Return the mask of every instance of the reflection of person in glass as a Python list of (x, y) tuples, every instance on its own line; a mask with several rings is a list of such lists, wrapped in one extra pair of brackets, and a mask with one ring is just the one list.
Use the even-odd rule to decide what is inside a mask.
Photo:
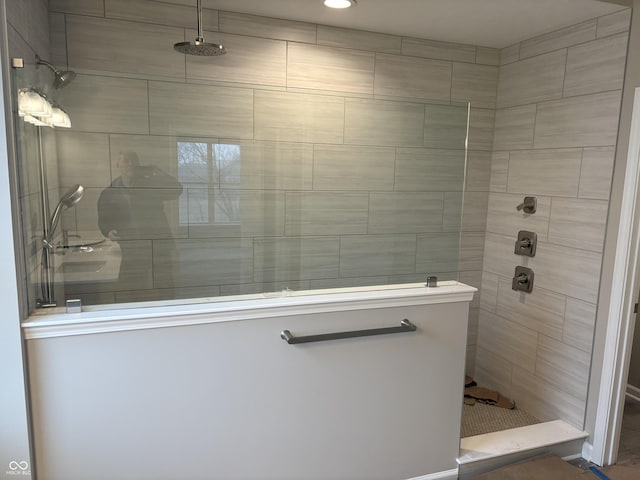
[[(104, 236), (119, 243), (122, 256), (119, 277), (119, 282), (128, 289), (135, 289), (141, 275), (148, 274), (150, 265), (140, 258), (141, 249), (150, 250), (151, 244), (142, 247), (139, 240), (165, 239), (170, 243), (173, 236), (164, 208), (164, 201), (175, 200), (182, 192), (182, 185), (173, 177), (154, 166), (141, 166), (138, 156), (135, 152), (120, 152), (116, 165), (121, 174), (101, 194), (98, 201), (98, 226)], [(166, 251), (170, 256), (173, 251), (173, 242)], [(168, 288), (174, 285), (164, 284)]]

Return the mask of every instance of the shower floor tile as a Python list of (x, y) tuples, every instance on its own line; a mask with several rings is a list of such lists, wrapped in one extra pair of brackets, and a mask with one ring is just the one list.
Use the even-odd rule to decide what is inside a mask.
[(515, 428), (541, 423), (540, 420), (525, 412), (516, 408), (512, 410), (497, 407), (480, 403), (477, 403), (471, 406), (467, 405), (463, 405), (463, 414), (462, 421), (461, 438), (463, 438)]

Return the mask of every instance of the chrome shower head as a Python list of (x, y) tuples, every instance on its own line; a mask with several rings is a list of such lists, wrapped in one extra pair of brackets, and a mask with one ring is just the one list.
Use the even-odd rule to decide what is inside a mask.
[(187, 55), (204, 56), (217, 56), (224, 55), (226, 52), (222, 44), (206, 43), (202, 37), (197, 37), (194, 42), (181, 42), (174, 44), (174, 49), (179, 52)]
[(60, 202), (64, 207), (69, 208), (73, 206), (79, 202), (83, 196), (84, 192), (84, 188), (81, 184), (76, 184), (73, 188), (68, 191), (61, 197)]
[(50, 63), (42, 59), (36, 54), (36, 65), (44, 65), (51, 69), (54, 74), (54, 80), (53, 85), (55, 89), (60, 89), (66, 86), (76, 77), (76, 73), (70, 70), (64, 71), (58, 70), (55, 66)]
[(210, 43), (206, 43), (203, 36), (202, 21), (202, 5), (201, 0), (197, 0), (197, 15), (198, 31), (197, 36), (193, 42), (179, 42), (174, 45), (174, 49), (179, 52), (187, 55), (204, 56), (218, 56), (223, 55), (227, 52), (222, 44)]
[(65, 208), (70, 208), (77, 204), (82, 199), (84, 192), (84, 186), (77, 184), (64, 194), (57, 205), (51, 218), (48, 225), (48, 232), (47, 236), (42, 242), (48, 247), (53, 248), (51, 242), (62, 213)]

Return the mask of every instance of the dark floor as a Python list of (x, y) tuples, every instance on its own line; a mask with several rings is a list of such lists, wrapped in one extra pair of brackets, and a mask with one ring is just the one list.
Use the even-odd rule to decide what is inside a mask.
[[(578, 465), (566, 462), (556, 456), (544, 456), (504, 467), (473, 478), (476, 480), (597, 480), (603, 478), (589, 470), (590, 465), (586, 463)], [(611, 480), (640, 480), (640, 464), (629, 463), (624, 465), (616, 465), (597, 469)]]
[(640, 462), (640, 402), (627, 397), (625, 403), (622, 428), (618, 456), (618, 464), (636, 463)]

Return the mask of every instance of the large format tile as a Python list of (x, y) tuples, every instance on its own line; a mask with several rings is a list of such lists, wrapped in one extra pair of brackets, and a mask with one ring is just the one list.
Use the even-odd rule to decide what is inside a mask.
[(28, 38), (28, 1), (10, 1), (6, 3), (6, 22), (16, 30), (24, 39)]
[(309, 23), (299, 22), (280, 19), (249, 15), (240, 13), (222, 11), (219, 15), (219, 26), (221, 32), (267, 38), (301, 42), (315, 43), (316, 39), (316, 25)]
[(104, 16), (104, 0), (49, 0), (49, 10), (52, 12), (57, 12), (77, 14), (97, 16)]
[(341, 97), (283, 92), (275, 92), (256, 90), (255, 95), (255, 140), (266, 140), (317, 143), (343, 143), (343, 133), (345, 121), (345, 101)]
[(258, 190), (241, 190), (193, 188), (188, 191), (188, 204), (189, 238), (233, 237), (280, 236), (284, 235), (285, 217), (285, 196), (283, 192)]
[(622, 32), (628, 31), (630, 24), (632, 9), (625, 9), (617, 12), (597, 18), (597, 37), (600, 38)]
[(509, 360), (477, 344), (473, 378), (482, 386), (498, 391), (508, 398), (512, 398), (512, 385), (511, 380), (513, 367)]
[(608, 201), (559, 198), (553, 198), (551, 208), (548, 241), (555, 244), (587, 250), (602, 252), (608, 211)]
[[(460, 272), (459, 280), (460, 282), (478, 289), (478, 292), (474, 293), (473, 298), (469, 305), (471, 309), (478, 309), (480, 306), (480, 295), (482, 279), (482, 271), (467, 271), (465, 272)], [(478, 311), (477, 311), (473, 313), (477, 320)]]
[(285, 232), (286, 236), (305, 235), (329, 235), (362, 234), (367, 233), (367, 220), (369, 197), (367, 193), (318, 192), (286, 192), (286, 217)]
[(493, 148), (493, 142), (495, 118), (495, 110), (491, 109), (475, 108), (471, 107), (469, 117), (468, 150), (476, 150), (491, 151)]
[(480, 301), (480, 308), (481, 308), (490, 312), (495, 313), (497, 308), (498, 286), (500, 277), (498, 275), (484, 271), (482, 273)]
[(254, 277), (257, 282), (291, 281), (330, 278), (338, 278), (339, 266), (339, 237), (291, 237), (289, 238), (274, 238), (256, 239), (254, 243), (255, 256)]
[(366, 286), (373, 286), (389, 284), (388, 277), (386, 276), (371, 276), (367, 277), (355, 277), (341, 278), (327, 279), (309, 280), (309, 289), (321, 289), (344, 288)]
[(538, 105), (537, 109), (534, 148), (555, 148), (581, 146), (604, 146), (616, 144), (621, 95), (621, 91), (613, 91), (604, 93), (581, 96), (547, 102)]
[(520, 55), (521, 59), (542, 54), (548, 52), (566, 47), (579, 44), (595, 39), (597, 20), (593, 19), (585, 22), (574, 25), (564, 28), (521, 42)]
[[(191, 180), (190, 176), (181, 175), (179, 169), (187, 167), (185, 158), (181, 158), (180, 153), (182, 149), (179, 145), (184, 141), (189, 142), (189, 139), (181, 139), (171, 136), (127, 135), (110, 134), (109, 139), (109, 144), (111, 175), (112, 180), (121, 175), (117, 165), (120, 154), (126, 152), (135, 153), (138, 157), (141, 165), (157, 167), (168, 174), (181, 179)], [(209, 182), (211, 178), (206, 171), (201, 180), (204, 184)]]
[(579, 399), (557, 388), (549, 382), (521, 368), (515, 364), (512, 377), (513, 392), (512, 396), (519, 408), (543, 421), (551, 421), (560, 418), (582, 431), (586, 404), (586, 396)]
[(464, 149), (467, 135), (468, 113), (468, 106), (425, 104), (424, 146), (427, 148)]
[(564, 344), (570, 345), (590, 354), (592, 349), (596, 316), (596, 305), (567, 297), (564, 328), (562, 340)]
[(406, 148), (397, 148), (397, 155), (395, 177), (395, 191), (462, 191), (465, 171), (465, 150), (449, 150)]
[(202, 298), (220, 297), (220, 287), (216, 286), (204, 286), (202, 287), (170, 288), (156, 288), (148, 290), (138, 290), (115, 292), (115, 303), (144, 302), (154, 302), (166, 300)]
[[(50, 38), (50, 57), (49, 61), (55, 65), (60, 66), (67, 66), (66, 28), (65, 15), (60, 13), (50, 13), (49, 16)], [(12, 2), (16, 4), (20, 2)]]
[(489, 197), (489, 203), (486, 227), (487, 231), (495, 234), (508, 235), (513, 235), (522, 230), (535, 232), (538, 236), (539, 241), (546, 241), (549, 224), (549, 219), (551, 203), (551, 197), (537, 196), (537, 210), (535, 214), (527, 214), (517, 210), (516, 207), (524, 200), (521, 195), (495, 193), (491, 193)]
[(279, 282), (263, 282), (247, 284), (227, 285), (220, 285), (220, 294), (224, 296), (235, 295), (262, 294), (266, 297), (273, 296), (279, 296), (288, 291), (295, 291), (308, 290), (314, 287), (310, 287), (310, 281), (283, 281)]
[(468, 191), (464, 193), (464, 206), (462, 210), (463, 216), (462, 218), (461, 231), (466, 232), (484, 232), (486, 228), (486, 223), (487, 217), (489, 192), (476, 192)]
[(478, 337), (478, 346), (490, 351), (499, 356), (531, 372), (535, 372), (536, 351), (538, 338), (538, 333), (530, 329), (494, 314), (481, 310)]
[(375, 55), (370, 52), (349, 49), (294, 43), (288, 42), (286, 78), (288, 87), (370, 94), (373, 94), (374, 66)]
[(498, 67), (482, 65), (476, 65), (454, 62), (453, 65), (451, 89), (451, 101), (466, 101), (470, 102), (472, 107), (489, 108), (495, 108), (497, 91), (498, 71)]
[(109, 19), (105, 19), (80, 16), (67, 16), (67, 40), (68, 60), (70, 68), (80, 68), (94, 70), (184, 78), (184, 56), (173, 49), (173, 43), (184, 40), (184, 30), (180, 28)]
[(489, 191), (492, 158), (490, 152), (469, 150), (467, 153), (467, 166), (465, 182), (466, 181), (465, 191), (471, 192), (476, 191), (485, 192)]
[(508, 193), (520, 193), (530, 195), (547, 195), (575, 197), (577, 195), (582, 151), (578, 149), (566, 149), (562, 150), (529, 150), (510, 153), (508, 177)]
[(494, 140), (494, 150), (506, 150), (529, 149), (533, 147), (535, 121), (536, 113), (536, 104), (500, 109), (496, 109)]
[[(186, 75), (188, 79), (203, 79), (222, 82), (256, 84), (285, 87), (286, 83), (286, 66), (287, 50), (285, 41), (256, 38), (238, 35), (217, 33), (209, 36), (215, 38), (215, 42), (222, 43), (227, 51), (226, 55), (217, 57), (212, 61), (211, 57), (204, 57), (189, 55), (185, 56), (186, 62)], [(195, 38), (196, 32), (187, 30), (187, 39)]]
[(121, 133), (149, 133), (149, 107), (146, 81), (142, 80), (82, 75), (80, 73), (74, 80), (61, 94), (60, 101), (72, 120), (72, 129), (79, 131)]
[(371, 192), (370, 197), (368, 227), (367, 233), (372, 234), (395, 233), (417, 233), (442, 231), (443, 215), (443, 193), (435, 192), (414, 193), (410, 192)]
[(585, 148), (583, 152), (582, 165), (580, 173), (580, 182), (578, 196), (582, 198), (591, 198), (595, 199), (608, 200), (610, 195), (615, 153), (615, 147), (601, 147)]
[(378, 147), (327, 145), (315, 145), (313, 149), (313, 189), (318, 190), (335, 190), (358, 191), (393, 190), (395, 159), (395, 149), (390, 147)]
[(590, 354), (565, 344), (557, 340), (540, 335), (538, 346), (536, 368), (536, 375), (546, 382), (558, 389), (565, 392), (578, 399), (586, 399), (590, 367)]
[(566, 50), (559, 50), (549, 53), (502, 66), (499, 73), (497, 103), (498, 108), (533, 103), (562, 97), (566, 58)]
[(42, 56), (46, 58), (50, 58), (50, 32), (49, 19), (48, 2), (40, 0), (27, 0), (27, 21), (28, 27), (26, 39), (32, 48)]
[(516, 266), (521, 264), (520, 258), (513, 253), (518, 231), (514, 231), (511, 235), (503, 235), (487, 232), (485, 236), (485, 246), (483, 262), (483, 270), (488, 273), (492, 273), (498, 275), (508, 278), (514, 277), (514, 270)]
[(433, 233), (421, 234), (417, 236), (416, 262), (416, 270), (420, 272), (451, 272), (459, 270), (458, 265), (459, 258), (461, 254), (460, 234), (455, 231), (450, 233)]
[(544, 335), (560, 340), (562, 338), (565, 306), (565, 297), (537, 287), (529, 294), (513, 291), (510, 279), (502, 277), (499, 282), (497, 301), (497, 314), (512, 321)]
[(542, 288), (588, 302), (593, 303), (597, 302), (601, 261), (601, 254), (594, 252), (540, 242), (537, 248), (536, 256), (528, 259), (528, 266), (534, 270), (535, 274), (534, 289), (537, 284)]
[(623, 85), (628, 37), (627, 33), (623, 33), (576, 46), (568, 49), (564, 89), (563, 95), (566, 97), (621, 89)]
[[(248, 89), (150, 81), (149, 86), (149, 95), (150, 129), (152, 134), (175, 135), (210, 135), (238, 138), (251, 138), (253, 134), (253, 91)], [(209, 113), (215, 111), (215, 116)]]
[(376, 54), (374, 93), (377, 95), (416, 98), (422, 98), (432, 100), (450, 100), (451, 87), (452, 67), (450, 62), (409, 57), (398, 55)]
[(341, 28), (323, 25), (317, 25), (317, 44), (335, 47), (350, 48), (385, 53), (397, 54), (401, 53), (401, 37), (393, 35), (357, 30)]
[(154, 241), (153, 251), (154, 267), (154, 286), (162, 288), (179, 287), (188, 287), (240, 283), (249, 283), (253, 281), (253, 245), (251, 239), (180, 239), (175, 242), (175, 251), (173, 241)]
[(272, 142), (242, 141), (221, 139), (219, 143), (237, 145), (239, 149), (239, 157), (221, 169), (220, 183), (223, 188), (233, 188), (234, 186), (245, 189), (277, 189), (310, 190), (312, 186), (312, 181), (314, 154), (312, 145), (300, 143)]
[(340, 277), (348, 277), (390, 275), (414, 273), (416, 268), (416, 235), (358, 235), (356, 236), (343, 236), (340, 240)]
[(458, 44), (410, 37), (402, 37), (402, 54), (404, 55), (437, 59), (457, 61), (469, 63), (475, 63), (476, 57), (476, 47), (471, 45)]
[(476, 47), (476, 63), (479, 64), (485, 65), (500, 66), (500, 49), (483, 47)]
[(507, 189), (509, 158), (509, 152), (495, 152), (492, 154), (491, 167), (491, 171), (489, 191), (492, 192), (506, 192)]
[[(467, 198), (466, 193), (460, 191), (456, 192), (444, 192), (444, 205), (442, 223), (442, 232), (458, 232), (462, 231), (463, 199), (463, 195), (466, 202)], [(486, 220), (486, 203), (485, 205), (484, 215)]]
[(422, 146), (424, 130), (424, 105), (420, 104), (401, 102), (347, 98), (345, 102), (344, 127), (344, 144), (407, 146)]
[[(193, 28), (194, 24), (194, 11), (192, 7), (187, 5), (178, 5), (147, 0), (137, 0), (133, 2), (129, 0), (104, 0), (105, 17), (147, 23), (151, 23), (189, 28)], [(218, 28), (218, 11), (203, 8), (202, 13), (203, 29), (216, 31)]]
[(87, 187), (105, 187), (110, 184), (111, 180), (109, 154), (109, 139), (107, 134), (82, 133), (59, 130), (56, 133), (56, 142), (58, 157), (58, 170), (64, 186), (71, 186), (77, 183)]
[(500, 66), (516, 62), (521, 58), (519, 53), (520, 49), (520, 43), (519, 43), (503, 48), (500, 52)]
[(482, 270), (483, 266), (483, 256), (485, 241), (485, 232), (471, 232), (463, 231), (460, 235), (460, 243), (458, 267), (458, 271), (467, 271)]

